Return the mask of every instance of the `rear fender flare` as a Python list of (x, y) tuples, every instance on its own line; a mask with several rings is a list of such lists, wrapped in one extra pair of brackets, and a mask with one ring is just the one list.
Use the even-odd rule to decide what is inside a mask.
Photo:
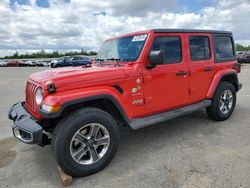
[(238, 83), (238, 79), (237, 72), (234, 70), (223, 70), (225, 71), (221, 71), (217, 72), (212, 81), (209, 88), (207, 93), (206, 98), (211, 99), (212, 99), (217, 88), (223, 78), (224, 77), (229, 75), (233, 75), (235, 77), (236, 81), (236, 83)]

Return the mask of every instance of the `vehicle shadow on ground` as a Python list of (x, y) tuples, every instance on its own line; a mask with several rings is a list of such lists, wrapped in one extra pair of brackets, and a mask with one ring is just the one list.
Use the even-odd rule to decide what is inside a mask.
[[(143, 152), (147, 152), (149, 148), (157, 146), (159, 149), (164, 146), (166, 149), (169, 143), (179, 143), (183, 141), (187, 140), (191, 138), (197, 137), (197, 135), (203, 135), (205, 138), (212, 134), (216, 134), (218, 127), (219, 122), (214, 121), (208, 118), (205, 111), (198, 111), (185, 116), (179, 117), (175, 119), (167, 121), (163, 123), (152, 125), (152, 126), (137, 130), (133, 130), (129, 128), (121, 128), (121, 133), (120, 154), (126, 155), (127, 151), (130, 151), (134, 144), (138, 145), (138, 149)], [(139, 152), (135, 152), (134, 158), (138, 153), (139, 157), (141, 155)]]

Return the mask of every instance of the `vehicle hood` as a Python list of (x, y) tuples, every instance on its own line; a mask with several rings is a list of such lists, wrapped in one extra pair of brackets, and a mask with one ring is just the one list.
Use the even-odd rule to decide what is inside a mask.
[(124, 66), (94, 66), (90, 67), (73, 67), (61, 68), (51, 69), (31, 74), (29, 77), (29, 79), (35, 82), (45, 86), (50, 82), (53, 82), (58, 90), (65, 90), (69, 89), (82, 88), (88, 86), (101, 85), (105, 84), (114, 80), (124, 79), (125, 75)]

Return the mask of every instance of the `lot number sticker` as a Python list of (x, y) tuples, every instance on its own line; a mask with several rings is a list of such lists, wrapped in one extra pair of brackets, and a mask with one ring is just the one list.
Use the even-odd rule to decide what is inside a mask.
[(147, 38), (147, 34), (143, 34), (145, 35), (138, 35), (133, 37), (132, 42), (143, 41)]

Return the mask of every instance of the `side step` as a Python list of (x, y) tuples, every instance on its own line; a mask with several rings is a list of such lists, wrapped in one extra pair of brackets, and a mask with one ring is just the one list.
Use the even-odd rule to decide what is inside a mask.
[(211, 105), (211, 100), (203, 100), (201, 102), (187, 106), (177, 109), (171, 111), (165, 112), (158, 114), (150, 116), (148, 116), (144, 118), (136, 118), (130, 121), (129, 126), (133, 129), (139, 129), (145, 127), (162, 122), (187, 114), (191, 112), (193, 112), (209, 106)]

